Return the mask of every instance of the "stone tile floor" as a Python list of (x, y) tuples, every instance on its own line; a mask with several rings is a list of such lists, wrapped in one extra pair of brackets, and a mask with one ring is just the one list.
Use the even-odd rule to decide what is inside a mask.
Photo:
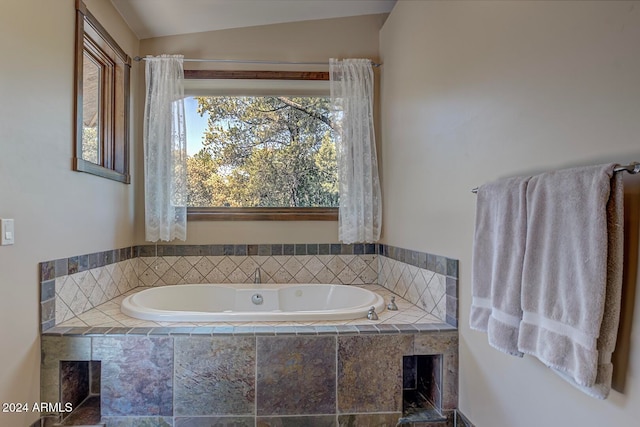
[(142, 327), (172, 327), (223, 326), (315, 326), (324, 325), (328, 326), (347, 325), (391, 325), (437, 323), (443, 323), (443, 320), (439, 319), (383, 287), (378, 285), (358, 285), (358, 287), (366, 288), (379, 294), (384, 298), (385, 303), (389, 302), (392, 296), (396, 297), (396, 303), (398, 311), (385, 310), (378, 314), (379, 318), (376, 322), (366, 318), (343, 321), (325, 321), (285, 322), (209, 322), (199, 323), (177, 322), (158, 322), (143, 320), (131, 317), (121, 313), (120, 308), (121, 301), (127, 296), (147, 288), (139, 287), (128, 292), (75, 317), (57, 325), (57, 327), (125, 327), (135, 328)]

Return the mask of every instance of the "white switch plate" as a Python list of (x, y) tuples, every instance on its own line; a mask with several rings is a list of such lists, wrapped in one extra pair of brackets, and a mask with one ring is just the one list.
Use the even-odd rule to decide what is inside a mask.
[(14, 223), (14, 219), (0, 219), (0, 245), (13, 245), (15, 241)]

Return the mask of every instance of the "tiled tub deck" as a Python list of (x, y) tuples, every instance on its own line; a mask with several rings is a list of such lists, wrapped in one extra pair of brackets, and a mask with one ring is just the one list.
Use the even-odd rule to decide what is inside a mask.
[[(390, 302), (392, 296), (396, 296), (397, 311), (383, 310), (379, 315), (379, 320), (372, 321), (365, 318), (346, 321), (271, 322), (209, 322), (205, 323), (167, 322), (159, 322), (142, 320), (128, 316), (120, 312), (120, 304), (126, 296), (148, 288), (139, 287), (85, 312), (60, 324), (54, 329), (46, 332), (64, 331), (62, 328), (80, 328), (93, 327), (102, 332), (109, 332), (111, 328), (115, 329), (110, 333), (127, 333), (133, 328), (160, 328), (173, 327), (185, 332), (196, 327), (216, 328), (220, 331), (227, 330), (251, 331), (255, 327), (262, 333), (274, 332), (275, 328), (282, 333), (296, 328), (300, 331), (306, 330), (312, 332), (318, 329), (323, 332), (330, 331), (338, 327), (343, 331), (352, 330), (356, 327), (371, 331), (375, 328), (386, 330), (403, 329), (403, 325), (412, 330), (414, 324), (423, 324), (432, 325), (442, 323), (441, 320), (379, 285), (360, 285), (360, 287), (376, 292), (384, 298), (385, 305)], [(267, 284), (257, 286), (268, 288)]]
[[(61, 402), (61, 361), (100, 361), (100, 420), (109, 427), (158, 426), (184, 427), (235, 426), (395, 426), (402, 415), (403, 385), (403, 356), (434, 355), (440, 357), (435, 400), (446, 420), (439, 423), (413, 423), (414, 426), (451, 425), (457, 402), (457, 330), (396, 295), (397, 311), (383, 311), (378, 322), (364, 318), (345, 322), (281, 322), (173, 324), (143, 321), (120, 314), (119, 305), (123, 295), (45, 332), (42, 337), (41, 395), (42, 401)], [(377, 285), (365, 285), (390, 301), (391, 292)]]

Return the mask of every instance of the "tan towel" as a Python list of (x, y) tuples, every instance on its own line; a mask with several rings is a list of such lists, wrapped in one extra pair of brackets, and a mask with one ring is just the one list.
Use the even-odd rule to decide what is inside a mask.
[(520, 351), (533, 355), (560, 373), (573, 384), (595, 397), (605, 398), (610, 388), (611, 372), (610, 356), (615, 344), (619, 318), (622, 269), (623, 218), (622, 213), (622, 184), (620, 176), (612, 179), (614, 164), (569, 169), (535, 176), (529, 182), (527, 193), (527, 238), (523, 269), (522, 299), (523, 319), (520, 328), (518, 346)]
[(522, 353), (517, 348), (519, 326), (522, 314), (521, 305), (521, 284), (526, 232), (526, 190), (529, 177), (514, 177), (500, 180), (480, 186), (478, 194), (472, 270), (472, 287), (471, 328), (487, 332), (490, 345), (503, 352), (521, 357)]

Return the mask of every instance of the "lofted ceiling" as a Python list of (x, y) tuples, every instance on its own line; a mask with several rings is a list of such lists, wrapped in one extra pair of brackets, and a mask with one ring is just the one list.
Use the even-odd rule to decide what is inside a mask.
[(139, 39), (225, 29), (300, 21), (385, 13), (390, 12), (397, 0), (110, 0)]

